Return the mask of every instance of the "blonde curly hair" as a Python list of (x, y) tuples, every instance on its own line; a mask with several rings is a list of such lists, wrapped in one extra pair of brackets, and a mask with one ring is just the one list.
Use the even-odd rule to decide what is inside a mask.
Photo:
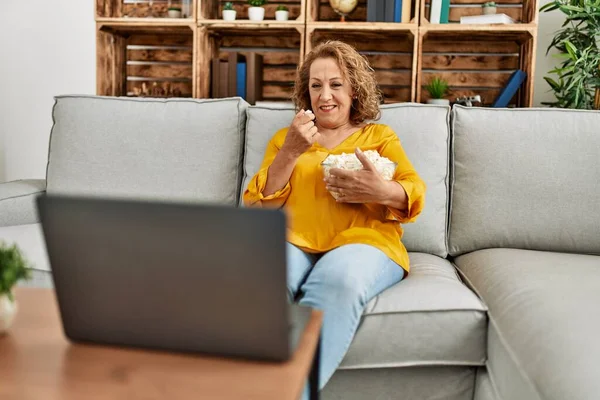
[(294, 91), (292, 97), (297, 111), (311, 109), (311, 105), (309, 89), (310, 68), (315, 59), (326, 58), (333, 58), (337, 63), (341, 71), (343, 78), (349, 81), (353, 92), (356, 97), (353, 101), (350, 116), (350, 120), (353, 124), (357, 125), (367, 120), (376, 120), (380, 118), (380, 111), (379, 107), (382, 97), (375, 78), (373, 69), (366, 58), (361, 55), (349, 44), (336, 40), (329, 40), (318, 45), (307, 55), (303, 63), (298, 69), (296, 76)]

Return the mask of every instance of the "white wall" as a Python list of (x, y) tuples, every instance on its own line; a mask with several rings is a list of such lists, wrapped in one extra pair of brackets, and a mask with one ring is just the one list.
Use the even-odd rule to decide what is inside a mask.
[(61, 94), (95, 94), (95, 41), (94, 0), (29, 0), (25, 1), (3, 1), (0, 13), (0, 47), (2, 54), (0, 65), (0, 182), (28, 178), (45, 178), (49, 135), (52, 124), (51, 111), (54, 103), (53, 96)]
[[(30, 0), (3, 2), (0, 14), (0, 47), (2, 54), (0, 65), (0, 182), (20, 179), (45, 177), (49, 134), (52, 124), (51, 113), (53, 102), (53, 96), (61, 94), (95, 94), (95, 41), (94, 0)], [(559, 28), (563, 20), (560, 12), (540, 13), (539, 39), (537, 48), (534, 105), (539, 106), (541, 102), (553, 99), (543, 78), (553, 66), (556, 60), (545, 56), (546, 49), (551, 40), (552, 32)]]
[[(554, 34), (561, 26), (565, 19), (564, 14), (557, 10), (550, 12), (540, 12), (539, 16), (538, 39), (536, 57), (536, 62), (534, 82), (534, 106), (542, 106), (541, 103), (548, 101), (556, 101), (548, 85), (543, 78), (545, 76), (556, 78), (555, 74), (549, 75), (547, 72), (555, 68), (559, 61), (551, 55), (556, 54), (554, 48), (546, 57), (546, 51), (553, 38)], [(540, 7), (548, 3), (548, 0), (540, 0)]]

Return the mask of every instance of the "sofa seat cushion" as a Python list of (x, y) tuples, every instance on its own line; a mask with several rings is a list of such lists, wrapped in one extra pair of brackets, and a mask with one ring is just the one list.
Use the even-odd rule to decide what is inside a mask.
[(33, 269), (45, 271), (50, 271), (50, 265), (47, 253), (41, 223), (31, 224), (21, 225), (0, 227), (0, 241), (8, 245), (16, 244)]
[(426, 253), (409, 253), (412, 267), (410, 275), (396, 285), (388, 289), (372, 300), (367, 306), (360, 325), (349, 350), (339, 369), (389, 368), (389, 367), (451, 365), (484, 365), (486, 357), (485, 347), (486, 327), (486, 308), (473, 292), (461, 282), (455, 269), (447, 260)]
[(501, 399), (553, 400), (566, 399), (572, 400), (595, 399), (600, 395), (599, 363), (600, 357), (600, 310), (600, 256), (594, 256), (512, 249), (486, 249), (460, 256), (454, 261), (467, 281), (481, 297), (489, 308), (490, 326), (488, 330), (488, 371)]

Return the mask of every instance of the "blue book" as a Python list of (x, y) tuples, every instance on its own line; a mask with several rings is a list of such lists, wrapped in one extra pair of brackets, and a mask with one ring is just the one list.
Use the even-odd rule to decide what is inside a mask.
[[(402, 0), (394, 0), (394, 17), (393, 22), (395, 22), (400, 23), (402, 20)], [(410, 0), (406, 0), (408, 1)]]
[(246, 97), (246, 61), (239, 61), (237, 64), (237, 70), (236, 91), (236, 95), (245, 99)]
[(527, 75), (524, 71), (518, 69), (513, 72), (510, 77), (507, 83), (491, 107), (498, 108), (502, 108), (507, 107), (510, 101), (516, 93), (521, 85), (525, 79)]

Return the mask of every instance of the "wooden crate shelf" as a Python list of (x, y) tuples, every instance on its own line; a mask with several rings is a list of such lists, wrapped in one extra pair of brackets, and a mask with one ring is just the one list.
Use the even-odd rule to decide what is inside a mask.
[[(289, 101), (297, 67), (315, 44), (327, 39), (338, 39), (352, 44), (371, 62), (386, 102), (427, 102), (427, 93), (422, 88), (436, 75), (447, 79), (452, 89), (450, 100), (467, 95), (481, 94), (484, 105), (490, 105), (501, 91), (513, 71), (520, 69), (527, 73), (527, 79), (511, 102), (511, 106), (527, 107), (532, 105), (535, 57), (539, 13), (537, 0), (497, 0), (499, 13), (507, 13), (519, 22), (507, 25), (467, 25), (458, 23), (461, 16), (480, 14), (483, 0), (451, 0), (450, 24), (429, 24), (429, 0), (413, 0), (409, 23), (367, 22), (367, 0), (359, 0), (357, 8), (341, 22), (341, 17), (331, 7), (328, 0), (272, 0), (266, 5), (265, 21), (249, 21), (247, 15), (248, 5), (246, 0), (233, 0), (237, 15), (236, 21), (223, 21), (222, 11), (225, 0), (193, 0), (189, 18), (163, 18), (170, 0), (140, 0), (134, 5), (131, 0), (95, 0), (97, 32), (97, 92), (102, 95), (129, 96), (139, 95), (142, 86), (158, 95), (203, 98), (211, 97), (211, 59), (225, 60), (231, 52), (243, 54), (260, 53), (264, 60), (262, 100)], [(278, 5), (286, 5), (290, 12), (289, 21), (276, 21), (273, 16)], [(171, 0), (171, 4), (180, 4), (181, 0)], [(155, 18), (145, 18), (146, 14), (153, 14)]]
[[(265, 9), (265, 21), (275, 21), (275, 12), (278, 6), (282, 5), (287, 7), (289, 11), (289, 22), (294, 21), (303, 24), (305, 20), (305, 0), (271, 0), (263, 6)], [(199, 23), (217, 23), (217, 21), (223, 22), (222, 15), (223, 6), (228, 0), (199, 0), (197, 14)], [(247, 0), (234, 0), (232, 1), (236, 14), (236, 20), (230, 22), (241, 23), (247, 22), (254, 23), (248, 19), (248, 10), (249, 6)]]
[(343, 37), (344, 42), (348, 43), (355, 47), (360, 53), (366, 57), (375, 71), (376, 77), (386, 103), (415, 101), (415, 78), (417, 62), (416, 41), (418, 36), (412, 30), (399, 30), (393, 31), (389, 30), (361, 32), (322, 28), (317, 25), (308, 25), (306, 51), (310, 51), (316, 45), (325, 40)]
[(97, 91), (98, 95), (121, 96), (179, 97), (194, 97), (194, 32), (188, 27), (170, 27), (170, 31), (146, 29), (142, 30), (138, 27), (106, 26), (98, 29), (97, 34), (97, 46), (98, 50), (97, 67)]
[(202, 74), (200, 81), (199, 97), (210, 97), (212, 92), (211, 88), (211, 60), (217, 58), (226, 61), (229, 52), (235, 52), (245, 55), (251, 52), (263, 56), (261, 100), (276, 101), (289, 101), (292, 93), (296, 70), (304, 55), (304, 26), (293, 26), (271, 27), (267, 29), (248, 29), (244, 27), (220, 27), (212, 25), (208, 25), (201, 28), (202, 32), (199, 37), (203, 38), (198, 41), (200, 60), (199, 71), (210, 71), (210, 74)]
[(535, 38), (527, 31), (519, 31), (505, 32), (501, 35), (488, 31), (473, 32), (468, 37), (459, 31), (452, 36), (452, 32), (435, 30), (431, 31), (422, 30), (419, 37), (420, 56), (418, 61), (416, 102), (425, 102), (429, 98), (424, 86), (428, 84), (433, 77), (441, 77), (449, 83), (452, 91), (447, 98), (451, 100), (464, 96), (482, 95), (482, 106), (488, 106), (492, 104), (508, 81), (511, 74), (517, 69), (523, 69), (528, 75), (526, 81), (511, 101), (511, 106), (530, 107), (532, 101), (533, 65), (530, 61), (534, 56), (532, 52)]
[[(103, 18), (109, 18), (138, 19), (151, 20), (155, 19), (160, 20), (170, 20), (167, 14), (167, 10), (169, 6), (182, 7), (182, 0), (96, 0), (96, 19)], [(196, 18), (195, 12), (196, 8), (195, 2), (191, 1), (189, 9), (189, 14), (180, 19), (189, 19), (195, 22)]]

